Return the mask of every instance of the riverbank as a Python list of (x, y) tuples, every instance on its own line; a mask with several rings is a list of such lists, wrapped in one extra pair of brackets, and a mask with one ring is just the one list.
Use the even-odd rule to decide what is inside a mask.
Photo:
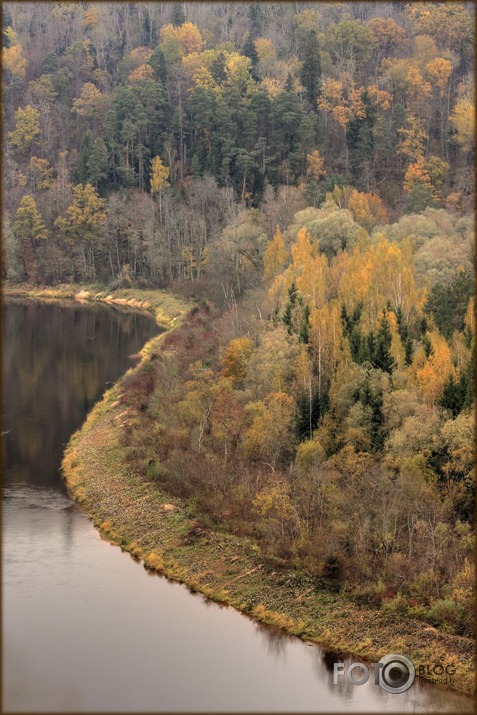
[(114, 306), (149, 312), (155, 318), (156, 322), (161, 328), (168, 329), (177, 325), (181, 317), (187, 313), (191, 306), (179, 297), (165, 291), (121, 288), (117, 289), (107, 289), (98, 285), (61, 284), (53, 287), (38, 286), (27, 284), (17, 284), (5, 282), (2, 288), (3, 296), (11, 298), (28, 298), (37, 300), (52, 301), (76, 300), (82, 302), (99, 302)]
[[(91, 412), (82, 428), (72, 438), (64, 456), (63, 471), (70, 492), (91, 518), (104, 537), (138, 559), (142, 559), (146, 568), (180, 582), (214, 600), (234, 607), (257, 620), (337, 651), (351, 654), (374, 661), (391, 652), (406, 654), (417, 666), (451, 665), (455, 671), (452, 688), (468, 695), (474, 691), (474, 646), (471, 639), (444, 633), (419, 620), (393, 613), (361, 607), (341, 594), (319, 590), (308, 574), (274, 565), (266, 560), (253, 540), (204, 528), (189, 505), (162, 492), (155, 483), (133, 473), (128, 466), (122, 435), (136, 415), (121, 402), (121, 386), (118, 382)], [(142, 365), (161, 349), (162, 335), (150, 340), (143, 352)]]

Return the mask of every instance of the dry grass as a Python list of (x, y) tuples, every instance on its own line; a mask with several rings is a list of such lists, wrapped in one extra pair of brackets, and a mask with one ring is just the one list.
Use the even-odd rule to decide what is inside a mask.
[(160, 327), (169, 328), (177, 325), (192, 306), (179, 297), (161, 290), (123, 289), (110, 290), (98, 285), (88, 285), (82, 286), (71, 284), (63, 284), (53, 287), (45, 287), (26, 284), (16, 284), (5, 282), (2, 289), (4, 296), (16, 298), (33, 298), (37, 300), (55, 301), (62, 300), (77, 300), (81, 302), (101, 302), (116, 306), (150, 312)]

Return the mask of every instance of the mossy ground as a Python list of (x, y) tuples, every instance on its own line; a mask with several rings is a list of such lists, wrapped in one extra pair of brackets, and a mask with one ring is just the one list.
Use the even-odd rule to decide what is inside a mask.
[(393, 651), (410, 656), (415, 664), (452, 664), (456, 666), (454, 688), (469, 694), (474, 691), (474, 646), (470, 639), (441, 632), (416, 620), (358, 606), (341, 594), (319, 590), (307, 574), (274, 566), (267, 561), (253, 540), (211, 530), (202, 526), (189, 505), (162, 492), (156, 485), (129, 471), (121, 441), (121, 429), (130, 416), (119, 403), (119, 386), (114, 386), (91, 412), (81, 430), (74, 435), (65, 453), (63, 471), (71, 493), (89, 515), (104, 537), (143, 561), (146, 568), (178, 581), (216, 601), (235, 607), (262, 622), (336, 650), (375, 660)]

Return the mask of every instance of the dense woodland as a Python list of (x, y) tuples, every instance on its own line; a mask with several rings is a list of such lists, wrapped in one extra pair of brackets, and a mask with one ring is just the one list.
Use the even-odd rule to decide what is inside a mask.
[(193, 316), (165, 339), (163, 351), (135, 375), (125, 378), (123, 400), (133, 412), (123, 435), (132, 463), (148, 477), (191, 501), (209, 526), (228, 528), (257, 538), (270, 559), (308, 569), (323, 586), (350, 591), (357, 599), (400, 613), (411, 613), (457, 633), (471, 635), (474, 478), (473, 474), (474, 280), (474, 20), (472, 3), (7, 3), (3, 5), (4, 139), (4, 278), (50, 284), (62, 281), (96, 282), (116, 286), (168, 286), (198, 300)]

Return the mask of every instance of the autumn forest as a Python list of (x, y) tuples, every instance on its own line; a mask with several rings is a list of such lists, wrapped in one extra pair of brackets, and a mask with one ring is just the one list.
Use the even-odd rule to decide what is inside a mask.
[(475, 341), (474, 292), (474, 4), (450, 2), (268, 3), (13, 3), (3, 3), (3, 279), (12, 283), (46, 284), (74, 283), (175, 292), (194, 306), (182, 325), (165, 336), (162, 351), (123, 382), (123, 403), (137, 415), (122, 436), (131, 468), (192, 505), (206, 526), (254, 538), (270, 562), (308, 571), (323, 588), (346, 593), (359, 603), (423, 620), (452, 634), (472, 636), (474, 475), (473, 396)]

